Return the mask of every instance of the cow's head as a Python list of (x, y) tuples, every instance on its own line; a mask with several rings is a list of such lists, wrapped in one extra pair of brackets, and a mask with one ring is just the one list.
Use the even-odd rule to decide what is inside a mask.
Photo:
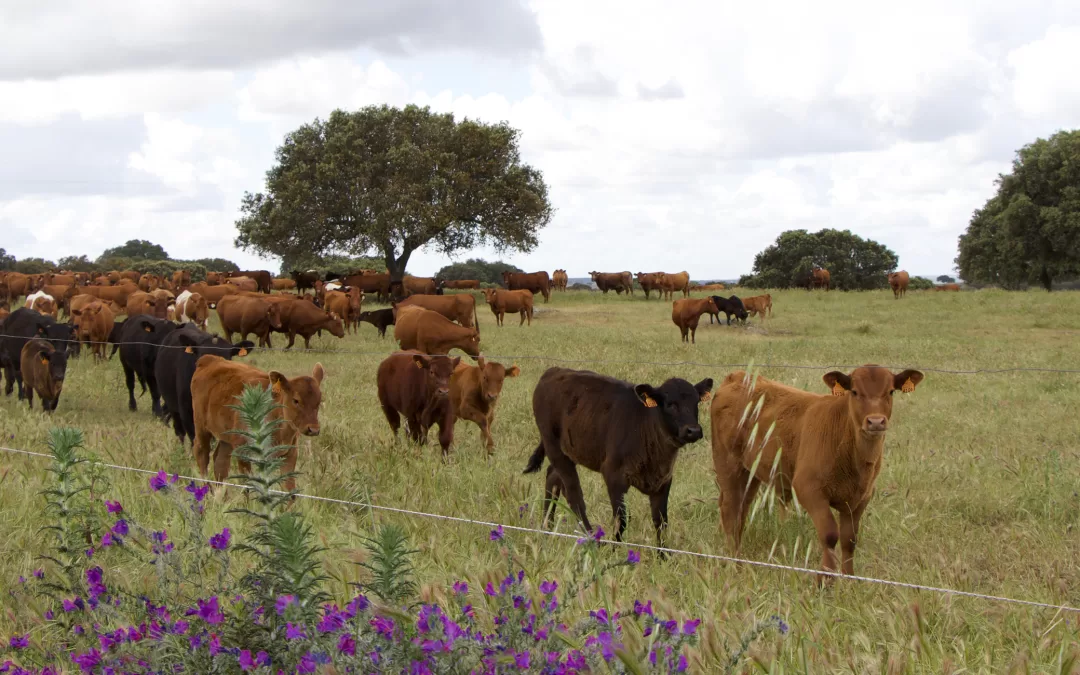
[(42, 364), (47, 370), (49, 378), (53, 383), (53, 387), (56, 393), (60, 392), (66, 375), (67, 359), (66, 351), (59, 350), (53, 351), (47, 351), (43, 350), (38, 354)]
[(844, 395), (852, 424), (864, 434), (871, 436), (881, 436), (887, 431), (892, 409), (892, 396), (896, 391), (911, 392), (925, 377), (920, 371), (908, 369), (898, 374), (894, 374), (886, 368), (870, 364), (855, 369), (849, 375), (835, 370), (825, 374), (822, 379), (836, 395)]
[(270, 302), (266, 312), (266, 319), (271, 328), (279, 331), (282, 327), (281, 316), (279, 306), (279, 304), (275, 302)]
[(454, 370), (460, 362), (460, 357), (451, 358), (444, 355), (438, 355), (412, 354), (413, 362), (416, 367), (425, 371), (428, 382), (428, 391), (434, 396), (441, 398), (449, 396), (450, 380)]
[(327, 319), (325, 327), (332, 335), (339, 338), (345, 338), (344, 325), (342, 318), (333, 312), (327, 312)]
[(472, 328), (457, 345), (461, 349), (474, 358), (474, 360), (478, 359), (480, 355), (479, 347), (480, 343), (480, 337), (479, 332), (476, 328)]
[(294, 427), (302, 434), (308, 436), (318, 435), (320, 431), (318, 414), (322, 396), (321, 391), (321, 384), (324, 378), (324, 370), (320, 362), (314, 366), (311, 376), (302, 376), (290, 379), (278, 371), (270, 371), (269, 376), (275, 400), (283, 406), (283, 415), (286, 421)]
[(703, 438), (703, 432), (698, 420), (699, 403), (710, 399), (714, 381), (709, 377), (694, 385), (680, 378), (672, 378), (663, 383), (658, 389), (646, 384), (638, 384), (633, 388), (641, 403), (649, 408), (656, 408), (668, 433), (681, 444), (691, 443)]
[(499, 363), (486, 361), (481, 355), (477, 360), (477, 367), (479, 368), (480, 392), (482, 397), (490, 402), (496, 401), (501, 393), (505, 377), (517, 377), (520, 373), (520, 369), (515, 365), (508, 369)]
[(496, 297), (496, 289), (490, 288), (483, 288), (482, 291), (484, 295), (486, 302), (490, 304), (494, 302)]

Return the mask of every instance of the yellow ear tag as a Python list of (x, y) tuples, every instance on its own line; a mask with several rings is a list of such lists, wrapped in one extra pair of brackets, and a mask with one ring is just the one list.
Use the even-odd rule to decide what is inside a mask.
[(184, 349), (185, 353), (189, 354), (193, 354), (193, 351), (191, 347), (189, 346)]
[(423, 369), (423, 365), (422, 363), (418, 361), (414, 361), (414, 363), (418, 369)]
[(644, 399), (644, 403), (645, 407), (652, 408), (658, 407), (656, 401), (652, 398), (646, 395)]
[(701, 403), (702, 402), (707, 402), (711, 400), (713, 395), (711, 391), (706, 391), (700, 398)]
[(833, 385), (832, 394), (834, 396), (842, 396), (846, 393), (844, 389), (838, 382)]
[(272, 387), (272, 393), (275, 395), (280, 395), (282, 392), (282, 388), (280, 384), (276, 382), (275, 382)]
[(149, 333), (153, 331), (153, 327), (148, 325), (144, 327), (144, 331)]
[(47, 358), (43, 357), (40, 360), (43, 365), (47, 365), (49, 364), (49, 360)]
[(238, 353), (238, 356), (242, 357), (247, 355), (248, 351), (246, 348), (241, 348)]
[(909, 377), (902, 386), (901, 391), (904, 393), (910, 393), (915, 390), (915, 386)]

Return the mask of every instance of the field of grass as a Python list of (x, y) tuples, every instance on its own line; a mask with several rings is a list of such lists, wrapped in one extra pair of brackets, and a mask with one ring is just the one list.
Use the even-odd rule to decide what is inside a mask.
[[(753, 361), (763, 376), (824, 393), (821, 375), (836, 367), (871, 363), (927, 369), (925, 380), (914, 393), (897, 397), (877, 491), (863, 520), (854, 569), (859, 575), (1080, 607), (1080, 422), (1080, 373), (1027, 372), (948, 374), (929, 369), (1080, 368), (1080, 293), (912, 293), (896, 302), (889, 291), (861, 293), (774, 292), (774, 318), (744, 327), (702, 325), (695, 346), (681, 345), (667, 303), (580, 292), (553, 295), (550, 305), (539, 304), (532, 326), (497, 328), (485, 306), (480, 314), (482, 349), (491, 359), (520, 365), (522, 376), (506, 381), (495, 424), (496, 454), (487, 458), (476, 426), (459, 422), (452, 457), (443, 461), (436, 442), (420, 448), (392, 438), (376, 401), (375, 367), (395, 345), (364, 323), (359, 336), (314, 338), (312, 346), (325, 352), (255, 352), (246, 362), (292, 374), (308, 373), (317, 361), (326, 368), (320, 436), (301, 446), (298, 489), (312, 494), (517, 525), (540, 526), (543, 477), (520, 473), (538, 438), (531, 411), (531, 390), (546, 367), (561, 364), (655, 385), (670, 377), (721, 379), (737, 365)], [(786, 636), (771, 635), (755, 644), (754, 655), (766, 670), (793, 672), (1057, 672), (1060, 657), (1077, 649), (1079, 614), (844, 580), (820, 591), (809, 576), (677, 555), (664, 562), (646, 551), (640, 566), (618, 570), (600, 590), (618, 607), (635, 598), (652, 598), (711, 623), (717, 641), (734, 645), (753, 620), (779, 613), (792, 628)], [(59, 408), (51, 418), (9, 397), (0, 402), (2, 445), (42, 452), (50, 425), (79, 426), (86, 434), (88, 451), (112, 463), (193, 475), (193, 461), (166, 426), (150, 416), (148, 396), (139, 400), (139, 413), (128, 412), (119, 359), (102, 363), (86, 357), (71, 363)], [(408, 529), (415, 547), (418, 578), (435, 597), (457, 579), (488, 580), (506, 569), (484, 527), (301, 500), (296, 504), (318, 527), (329, 571), (343, 596), (359, 575), (360, 539), (375, 521), (395, 521)], [(46, 479), (45, 460), (4, 454), (0, 456), (0, 594), (33, 567), (41, 548), (39, 495)], [(729, 555), (720, 529), (706, 410), (701, 409), (706, 439), (682, 451), (671, 492), (669, 547)], [(820, 559), (813, 526), (804, 513), (781, 519), (764, 507), (747, 526), (743, 557), (816, 568)], [(513, 532), (508, 534), (530, 574), (560, 578), (573, 554), (574, 541)], [(162, 521), (168, 512), (145, 498), (146, 476), (111, 472), (111, 495), (144, 520)], [(633, 491), (628, 496), (628, 541), (654, 544), (647, 498)], [(611, 510), (599, 475), (581, 472), (591, 520), (610, 530)], [(211, 500), (211, 524), (237, 526), (221, 502), (241, 499), (220, 493)], [(148, 566), (117, 569), (136, 586), (154, 586), (154, 569)], [(600, 596), (586, 594), (581, 600), (587, 608)], [(0, 637), (11, 619), (0, 614)]]

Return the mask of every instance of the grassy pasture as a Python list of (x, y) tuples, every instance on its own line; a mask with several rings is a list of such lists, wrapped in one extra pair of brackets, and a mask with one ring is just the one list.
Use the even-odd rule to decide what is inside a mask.
[[(668, 303), (583, 292), (555, 293), (550, 304), (539, 304), (532, 326), (518, 327), (516, 317), (500, 330), (485, 306), (480, 308), (483, 351), (503, 364), (518, 363), (523, 375), (505, 383), (494, 427), (496, 453), (487, 458), (475, 425), (458, 423), (453, 456), (444, 462), (435, 441), (421, 449), (391, 437), (375, 393), (375, 368), (395, 344), (364, 323), (358, 337), (312, 339), (320, 353), (255, 352), (247, 362), (292, 374), (308, 373), (318, 360), (326, 369), (320, 436), (301, 448), (299, 489), (312, 494), (518, 525), (539, 526), (543, 478), (520, 473), (538, 438), (531, 411), (531, 392), (542, 371), (560, 361), (628, 380), (658, 384), (669, 377), (722, 379), (735, 365), (753, 361), (766, 377), (825, 393), (821, 375), (834, 366), (864, 364), (964, 370), (1022, 367), (1080, 369), (1080, 295), (1072, 293), (915, 292), (896, 302), (889, 291), (858, 293), (774, 292), (775, 317), (746, 327), (701, 325), (696, 346), (681, 345)], [(861, 575), (1080, 607), (1080, 451), (1080, 373), (1031, 372), (952, 374), (929, 372), (917, 391), (897, 398), (876, 494), (863, 520), (855, 565)], [(647, 552), (637, 569), (622, 569), (582, 602), (588, 607), (654, 598), (713, 623), (716, 639), (734, 644), (753, 619), (779, 613), (791, 625), (791, 633), (755, 644), (760, 662), (786, 672), (1057, 672), (1060, 655), (1076, 648), (1080, 615), (843, 580), (821, 592), (807, 576), (676, 555), (663, 563)], [(140, 412), (128, 413), (119, 358), (101, 364), (87, 357), (72, 362), (58, 410), (50, 419), (10, 397), (0, 402), (1, 444), (42, 452), (49, 425), (71, 425), (85, 430), (88, 450), (108, 462), (193, 475), (193, 461), (166, 426), (150, 417), (148, 397), (139, 398)], [(315, 522), (328, 552), (325, 563), (342, 596), (358, 577), (359, 539), (375, 521), (389, 519), (406, 526), (417, 549), (418, 578), (435, 597), (457, 579), (485, 580), (506, 568), (483, 527), (300, 500), (296, 506)], [(33, 567), (42, 545), (39, 491), (45, 483), (45, 460), (2, 454), (0, 463), (0, 593)], [(671, 493), (669, 547), (728, 555), (719, 522), (705, 408), (701, 411), (707, 439), (683, 450)], [(813, 527), (805, 514), (790, 513), (783, 523), (766, 500), (747, 527), (742, 556), (816, 568), (820, 559)], [(563, 578), (573, 541), (511, 532), (524, 568), (537, 577)], [(147, 496), (145, 476), (111, 471), (111, 494), (141, 521), (164, 525), (170, 512)], [(647, 498), (630, 491), (628, 541), (654, 543)], [(592, 521), (610, 529), (611, 510), (599, 475), (581, 472)], [(210, 524), (235, 526), (222, 503), (242, 498), (219, 493), (212, 502)], [(136, 588), (154, 586), (154, 570), (130, 565), (121, 571)], [(7, 635), (11, 617), (0, 612), (0, 636)], [(786, 369), (765, 364), (822, 366), (818, 369)], [(710, 365), (663, 365), (686, 360)]]

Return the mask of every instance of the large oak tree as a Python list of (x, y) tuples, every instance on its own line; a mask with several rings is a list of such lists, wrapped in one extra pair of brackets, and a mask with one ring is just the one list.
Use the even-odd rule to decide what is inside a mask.
[(236, 245), (264, 254), (296, 259), (306, 254), (381, 255), (393, 279), (401, 280), (411, 255), (425, 245), (446, 254), (487, 244), (499, 250), (529, 251), (537, 245), (537, 233), (553, 215), (542, 173), (521, 161), (518, 145), (519, 132), (505, 123), (489, 124), (467, 119), (456, 121), (452, 114), (438, 114), (425, 107), (370, 106), (354, 112), (335, 110), (326, 120), (318, 119), (291, 132), (277, 150), (275, 165), (267, 172), (265, 193), (244, 194)]
[(814, 267), (822, 267), (830, 272), (832, 287), (846, 290), (865, 290), (883, 288), (888, 285), (887, 274), (897, 268), (898, 258), (893, 251), (876, 241), (864, 239), (847, 230), (823, 229), (814, 233), (803, 230), (792, 230), (781, 233), (775, 242), (755, 256), (753, 274), (743, 276), (739, 283), (754, 288), (785, 288), (805, 286)]

